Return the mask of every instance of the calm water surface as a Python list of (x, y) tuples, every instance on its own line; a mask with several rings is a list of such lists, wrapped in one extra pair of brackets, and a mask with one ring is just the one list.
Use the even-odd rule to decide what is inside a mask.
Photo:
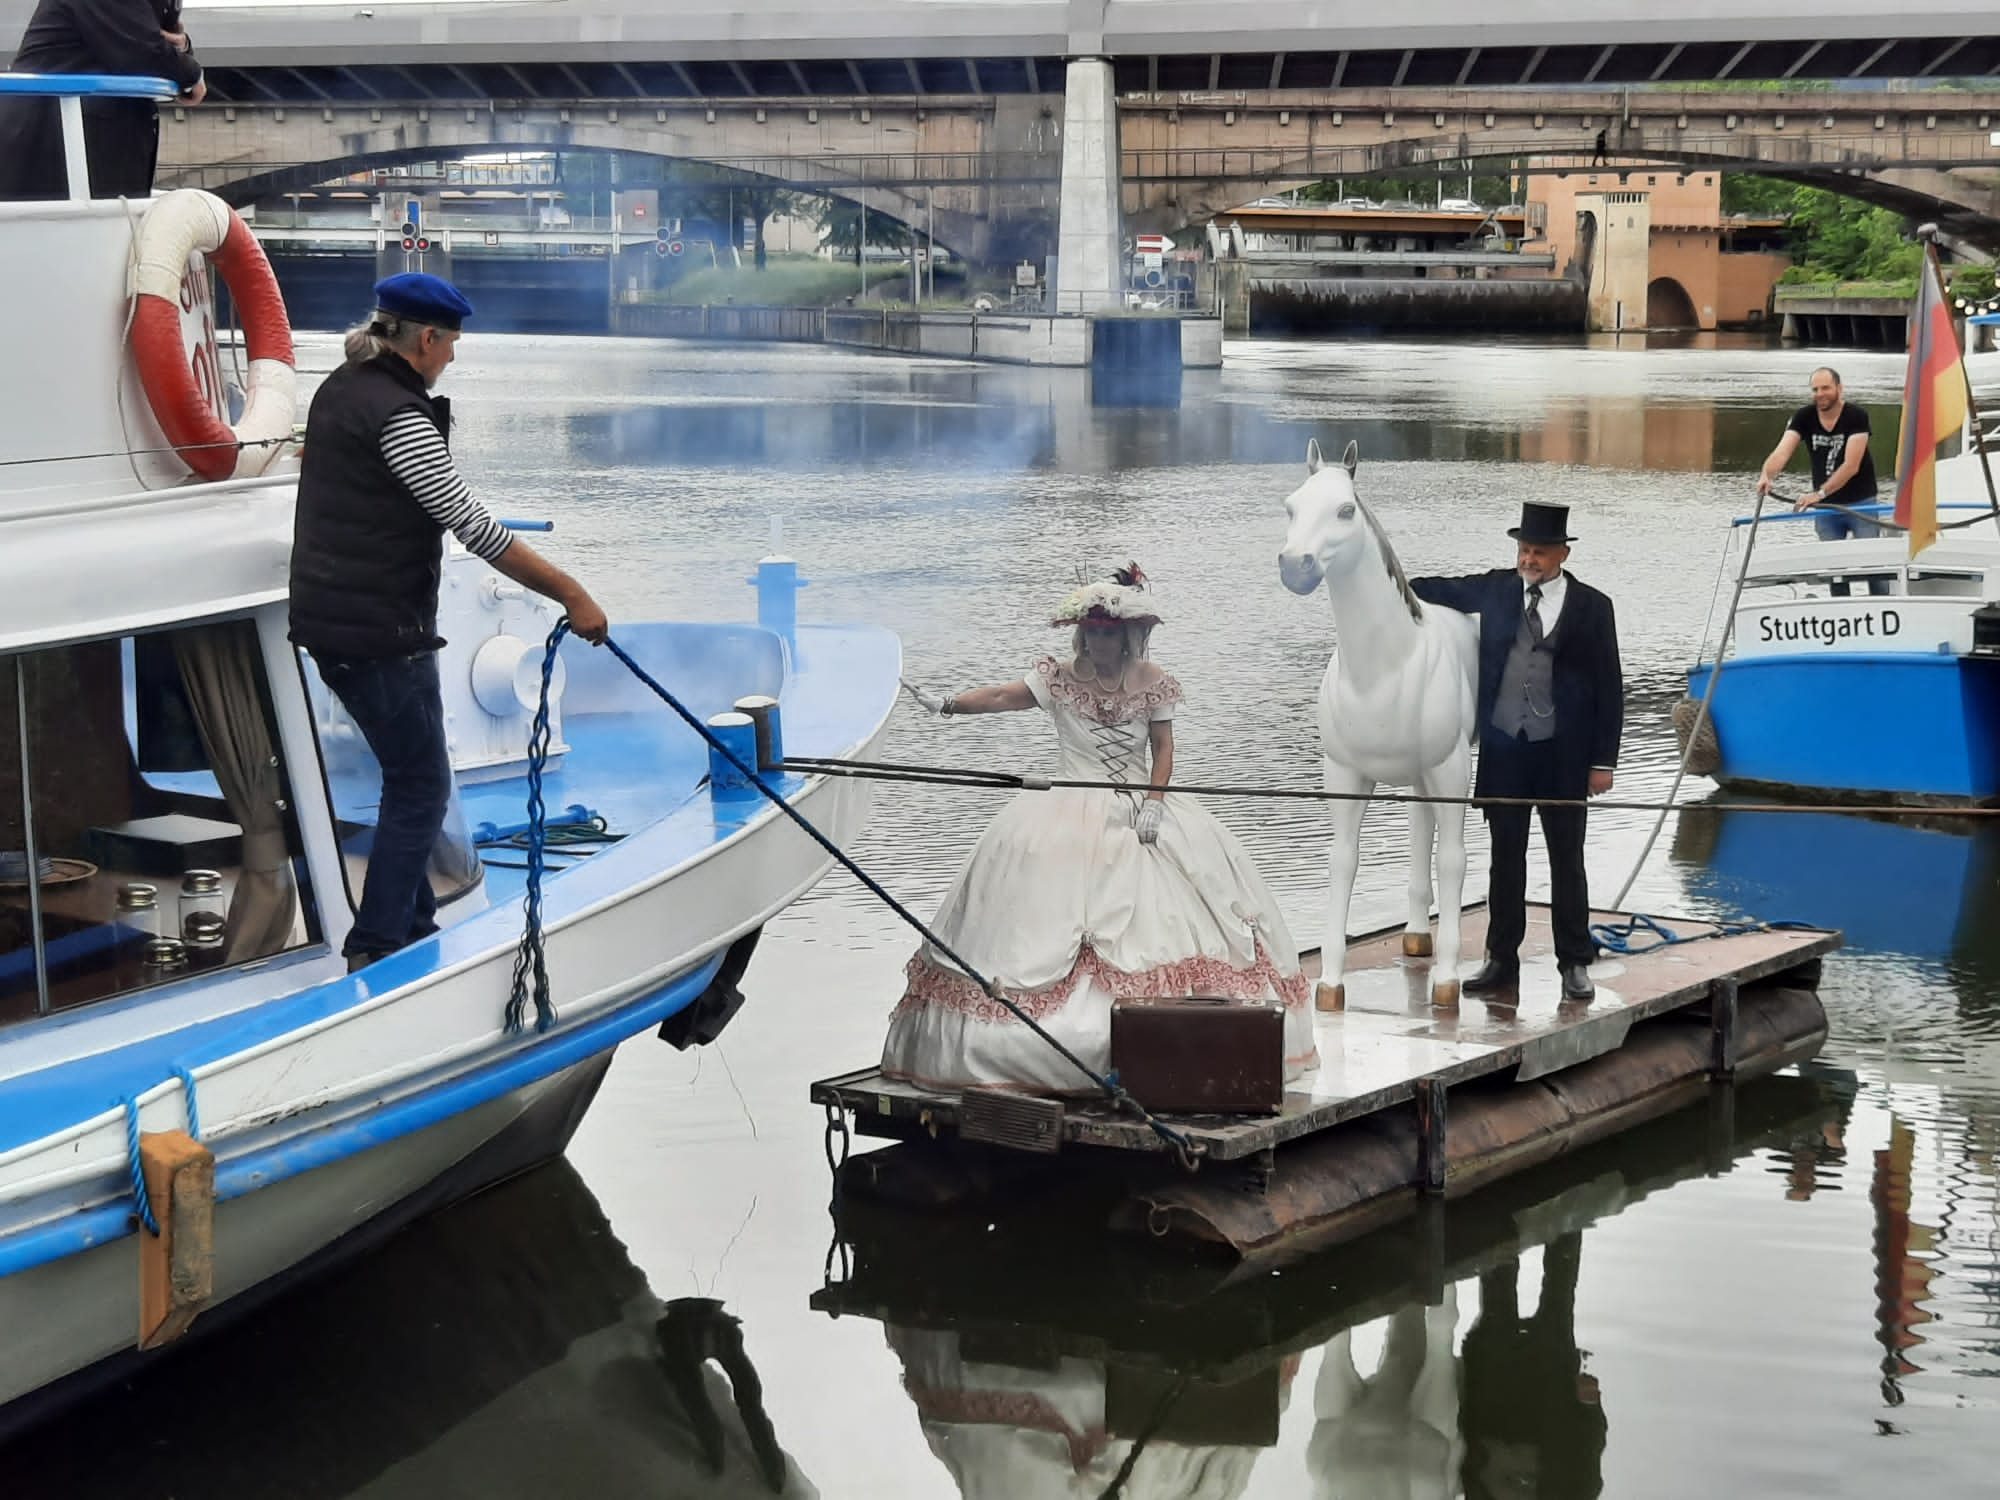
[[(771, 927), (749, 976), (752, 1002), (716, 1049), (686, 1057), (645, 1038), (623, 1049), (567, 1160), (417, 1226), (380, 1253), (0, 1452), (0, 1490), (19, 1496), (1073, 1496), (1546, 1495), (1973, 1496), (2000, 1493), (2000, 1250), (1993, 1161), (2000, 1144), (2000, 844), (1959, 827), (1713, 811), (1682, 819), (1647, 859), (1633, 900), (1645, 910), (1809, 918), (1849, 932), (1823, 988), (1834, 1036), (1812, 1069), (1741, 1091), (1733, 1119), (1689, 1112), (1448, 1210), (1441, 1274), (1394, 1234), (1243, 1283), (1062, 1238), (1040, 1223), (855, 1222), (851, 1280), (827, 1293), (828, 1180), (810, 1080), (871, 1062), (912, 941), (845, 878), (832, 878)], [(1505, 530), (1526, 498), (1572, 506), (1576, 572), (1616, 599), (1631, 695), (1621, 792), (1662, 793), (1673, 769), (1667, 712), (1706, 628), (1725, 528), (1819, 355), (1744, 348), (1233, 344), (1225, 371), (1187, 377), (1178, 409), (1094, 409), (1082, 378), (796, 350), (472, 337), (450, 377), (463, 465), (502, 512), (555, 518), (551, 549), (619, 616), (742, 617), (774, 517), (811, 580), (810, 613), (892, 626), (914, 679), (944, 690), (1012, 677), (1055, 642), (1044, 619), (1075, 571), (1138, 558), (1159, 586), (1157, 654), (1187, 686), (1177, 769), (1182, 779), (1292, 784), (1314, 779), (1310, 698), (1331, 644), (1331, 610), (1279, 588), (1273, 558), (1307, 439), (1361, 443), (1361, 481), (1413, 572), (1480, 569), (1509, 559)], [(887, 788), (860, 856), (921, 910), (936, 902), (997, 797)], [(1318, 942), (1322, 826), (1294, 805), (1220, 804), (1282, 895), (1302, 941)], [(1035, 715), (945, 724), (902, 718), (891, 756), (1021, 768), (1049, 759)], [(1401, 920), (1401, 818), (1372, 814), (1355, 924)], [(1592, 818), (1591, 875), (1607, 898), (1642, 851), (1643, 815)], [(1888, 459), (1900, 360), (1843, 354), (1850, 396), (1872, 406)]]

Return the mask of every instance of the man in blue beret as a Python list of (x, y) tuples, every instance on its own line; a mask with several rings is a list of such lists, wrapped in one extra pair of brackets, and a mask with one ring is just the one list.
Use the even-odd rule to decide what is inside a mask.
[(437, 930), (428, 866), (449, 806), (452, 784), (436, 655), (438, 595), (446, 530), (504, 575), (564, 606), (576, 634), (596, 644), (607, 638), (607, 617), (581, 585), (499, 524), (461, 478), (448, 451), (449, 401), (430, 392), (450, 362), (471, 304), (452, 284), (429, 273), (402, 273), (377, 282), (373, 315), (346, 336), (346, 361), (321, 384), (310, 406), (298, 488), (290, 592), (290, 639), (308, 651), (382, 766), (382, 794), (362, 898), (344, 947), (351, 971)]

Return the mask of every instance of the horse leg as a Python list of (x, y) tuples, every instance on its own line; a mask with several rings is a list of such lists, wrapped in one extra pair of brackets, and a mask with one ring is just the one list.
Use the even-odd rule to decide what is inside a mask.
[(1374, 790), (1374, 783), (1354, 770), (1322, 757), (1323, 780), (1326, 790), (1342, 798), (1331, 803), (1333, 834), (1329, 856), (1328, 916), (1322, 943), (1322, 976), (1315, 993), (1316, 1008), (1322, 1011), (1344, 1010), (1344, 969), (1349, 907), (1359, 861), (1359, 834), (1367, 795)]
[(1408, 803), (1410, 837), (1408, 901), (1408, 918), (1402, 940), (1402, 952), (1409, 957), (1429, 957), (1433, 951), (1430, 923), (1430, 910), (1432, 899), (1432, 851), (1436, 811), (1432, 805), (1420, 802)]
[[(1462, 906), (1466, 865), (1465, 828), (1466, 814), (1463, 805), (1432, 803), (1437, 830), (1436, 851), (1439, 915), (1435, 956), (1432, 967), (1432, 1004), (1441, 1007), (1456, 1007), (1459, 998)], [(1471, 747), (1462, 744), (1456, 747), (1449, 759), (1422, 778), (1422, 791), (1434, 797), (1463, 799), (1471, 787)]]

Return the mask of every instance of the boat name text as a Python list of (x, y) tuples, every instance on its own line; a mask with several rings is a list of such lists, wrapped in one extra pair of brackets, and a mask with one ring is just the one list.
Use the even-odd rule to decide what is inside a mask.
[(1765, 614), (1758, 617), (1758, 629), (1763, 642), (1806, 642), (1822, 645), (1832, 645), (1859, 638), (1887, 638), (1900, 634), (1901, 624), (1899, 611), (1886, 609), (1836, 615), (1819, 614), (1798, 616)]

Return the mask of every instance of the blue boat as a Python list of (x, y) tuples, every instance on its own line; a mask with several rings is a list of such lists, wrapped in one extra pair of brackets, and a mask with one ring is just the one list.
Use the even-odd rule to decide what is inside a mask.
[[(1781, 508), (1734, 521), (1733, 537), (1756, 536), (1720, 661), (1702, 660), (1689, 671), (1688, 693), (1695, 704), (1712, 692), (1708, 714), (1715, 736), (1713, 775), (1727, 789), (1837, 803), (1957, 806), (2000, 803), (2000, 621), (2000, 520), (1986, 468), (1991, 445), (1968, 420), (1956, 453), (1936, 465), (1940, 519), (1951, 527), (1912, 561), (1901, 533), (1820, 541), (1810, 526), (1814, 515)], [(1886, 516), (1894, 507), (1879, 501), (1854, 510)], [(1686, 704), (1679, 718), (1684, 744), (1692, 719)], [(1977, 335), (2000, 316), (1969, 319)]]
[[(658, 1028), (682, 1045), (711, 1038), (740, 999), (735, 987), (762, 925), (814, 884), (831, 857), (785, 814), (788, 806), (839, 844), (853, 840), (869, 813), (865, 782), (740, 768), (756, 746), (833, 759), (873, 753), (895, 702), (901, 648), (885, 630), (796, 622), (792, 561), (763, 560), (757, 624), (619, 623), (613, 637), (632, 662), (741, 752), (734, 764), (612, 654), (566, 639), (544, 667), (553, 611), (453, 544), (444, 563), (440, 656), (457, 792), (430, 869), (442, 931), (350, 976), (340, 952), (366, 867), (379, 778), (365, 744), (287, 637), (286, 583), (297, 464), (292, 360), (280, 302), (248, 328), (250, 389), (239, 409), (220, 388), (205, 255), (239, 293), (260, 274), (261, 251), (224, 203), (196, 192), (128, 202), (89, 199), (76, 100), (84, 94), (171, 98), (162, 80), (4, 77), (0, 92), (59, 96), (70, 147), (67, 201), (0, 204), (0, 273), (42, 292), (14, 304), (15, 335), (56, 362), (14, 364), (0, 411), (0, 1094), (0, 1428), (31, 1419), (49, 1404), (445, 1202), (563, 1151), (622, 1040)], [(534, 963), (517, 964), (530, 908), (524, 830), (531, 773), (563, 838), (540, 882), (537, 920), (551, 1012), (530, 1003)], [(546, 743), (531, 764), (529, 735), (546, 697)]]

